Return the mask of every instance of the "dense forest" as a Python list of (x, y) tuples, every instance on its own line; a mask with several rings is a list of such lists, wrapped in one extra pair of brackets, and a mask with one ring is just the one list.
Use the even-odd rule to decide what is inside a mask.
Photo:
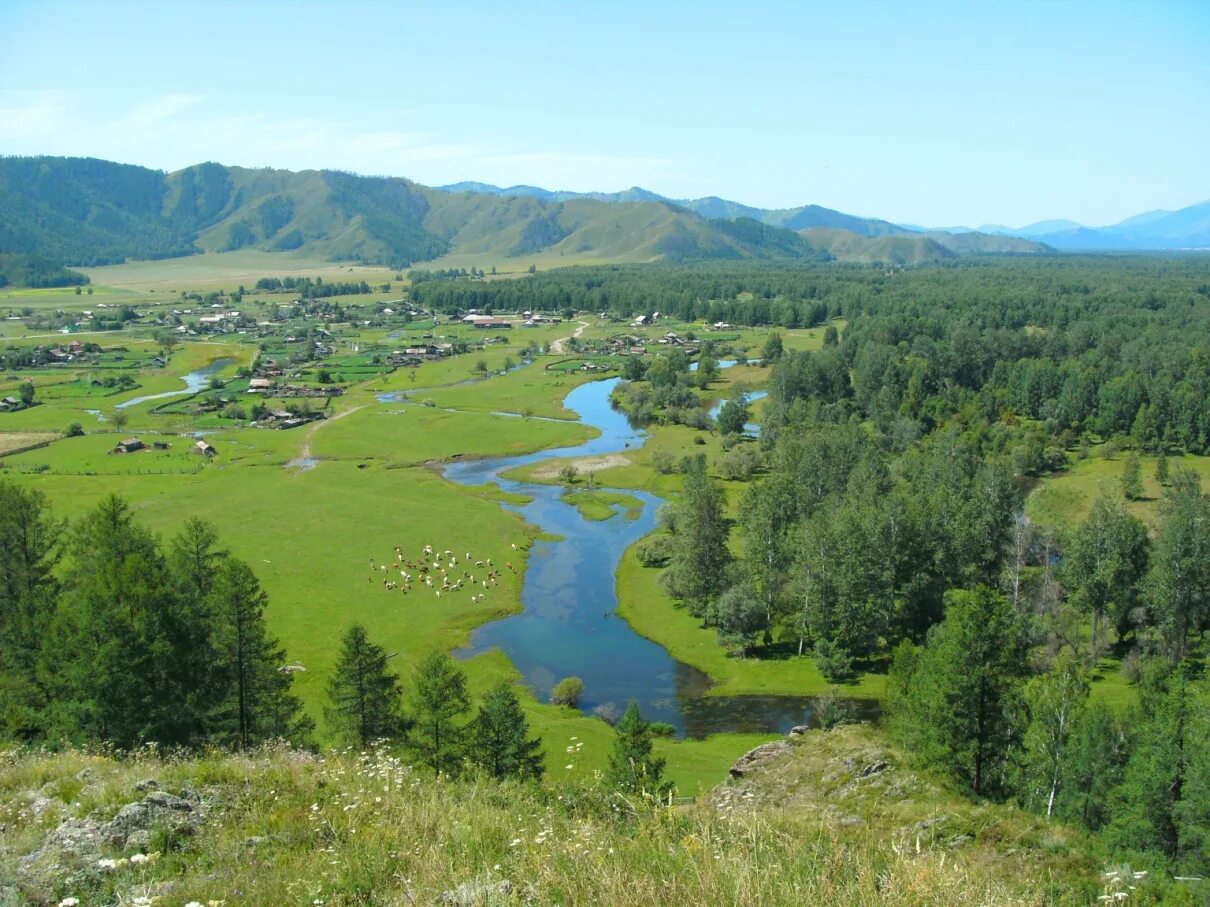
[(0, 288), (8, 287), (31, 288), (54, 288), (85, 285), (90, 282), (87, 276), (63, 267), (58, 262), (39, 256), (0, 253)]
[[(829, 293), (824, 308), (837, 317), (816, 352), (786, 352), (776, 330), (757, 354), (772, 367), (760, 441), (740, 437), (750, 413), (741, 390), (711, 425), (695, 395), (716, 367), (708, 339), (694, 372), (680, 349), (649, 361), (629, 360), (615, 398), (638, 422), (671, 421), (725, 433), (723, 459), (710, 465), (703, 457), (654, 464), (682, 475), (684, 493), (664, 517), (664, 530), (638, 549), (641, 563), (663, 567), (662, 584), (734, 657), (811, 657), (826, 679), (843, 685), (864, 671), (887, 670), (886, 725), (920, 761), (980, 797), (1015, 800), (1027, 808), (1083, 824), (1116, 853), (1159, 853), (1179, 870), (1201, 873), (1210, 869), (1210, 688), (1204, 675), (1205, 633), (1210, 624), (1210, 501), (1194, 471), (1169, 467), (1167, 457), (1209, 449), (1210, 262), (1091, 261), (1051, 264), (982, 263), (908, 273), (854, 272), (839, 308)], [(1022, 493), (1030, 478), (1064, 467), (1094, 445), (1121, 458), (1121, 481), (1107, 486), (1084, 523), (1056, 530), (1032, 524), (1024, 515)], [(753, 293), (750, 312), (782, 306), (817, 315), (817, 274), (752, 271), (734, 278), (722, 295)], [(1089, 696), (1099, 659), (1109, 651), (1123, 657), (1138, 700), (1116, 710)], [(1153, 451), (1163, 495), (1158, 528), (1152, 533), (1125, 506), (1140, 495), (1139, 451)], [(733, 527), (717, 477), (748, 480)], [(646, 304), (675, 312), (675, 287), (655, 281)], [(624, 298), (639, 285), (625, 271), (616, 291)], [(696, 298), (685, 315), (722, 311)], [(610, 292), (607, 280), (583, 292)], [(702, 272), (696, 289), (719, 276)]]

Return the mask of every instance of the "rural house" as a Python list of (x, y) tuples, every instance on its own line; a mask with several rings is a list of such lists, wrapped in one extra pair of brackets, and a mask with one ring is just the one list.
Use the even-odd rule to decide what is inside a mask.
[(123, 454), (131, 453), (145, 448), (145, 444), (138, 438), (132, 438), (121, 441), (113, 450), (112, 453)]

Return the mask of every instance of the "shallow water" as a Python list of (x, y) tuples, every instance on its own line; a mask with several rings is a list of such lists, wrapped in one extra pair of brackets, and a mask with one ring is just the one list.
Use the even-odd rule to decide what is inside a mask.
[(602, 521), (587, 520), (573, 507), (562, 502), (563, 487), (513, 481), (499, 477), (506, 470), (559, 457), (603, 455), (641, 446), (646, 436), (610, 405), (609, 395), (620, 379), (614, 378), (581, 385), (570, 393), (563, 404), (601, 432), (585, 444), (514, 457), (456, 462), (445, 469), (447, 479), (470, 486), (494, 481), (504, 490), (532, 497), (526, 505), (505, 505), (560, 540), (533, 542), (522, 589), (523, 612), (478, 627), (459, 658), (498, 648), (505, 652), (540, 699), (547, 699), (554, 684), (565, 676), (579, 676), (585, 683), (580, 710), (617, 718), (630, 700), (637, 701), (646, 719), (667, 722), (681, 735), (697, 738), (720, 732), (782, 732), (811, 720), (813, 700), (806, 697), (749, 696), (719, 697), (705, 695), (712, 682), (703, 672), (678, 661), (659, 645), (639, 635), (616, 612), (616, 570), (624, 550), (655, 528), (657, 507), (664, 501), (646, 492), (623, 490), (644, 503), (637, 520), (618, 516)]
[[(759, 438), (761, 431), (761, 426), (757, 423), (749, 422), (744, 425), (745, 433)], [(747, 397), (749, 404), (753, 403), (768, 396), (767, 390), (758, 390), (747, 393)], [(709, 414), (712, 420), (716, 421), (727, 399), (721, 399), (710, 410)]]
[(115, 409), (125, 409), (148, 401), (198, 393), (208, 385), (210, 377), (229, 365), (236, 363), (235, 359), (225, 358), (213, 361), (203, 368), (186, 374), (182, 378), (186, 385), (185, 389), (136, 397), (116, 405)]

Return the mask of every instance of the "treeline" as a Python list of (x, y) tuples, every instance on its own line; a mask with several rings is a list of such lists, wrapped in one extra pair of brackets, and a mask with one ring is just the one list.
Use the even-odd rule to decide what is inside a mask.
[(904, 642), (896, 652), (888, 680), (886, 717), (892, 732), (921, 763), (940, 770), (977, 795), (999, 799), (1012, 798), (1026, 808), (1082, 826), (1097, 835), (1110, 859), (1166, 868), (1178, 874), (1205, 874), (1210, 868), (1210, 687), (1199, 662), (1155, 656), (1139, 666), (1138, 701), (1120, 712), (1090, 697), (1091, 671), (1068, 651), (1061, 652), (1036, 674), (1030, 667), (1031, 629), (1029, 619), (1005, 595), (983, 586), (947, 596), (946, 618), (931, 631), (923, 648)]
[(222, 550), (214, 527), (194, 519), (165, 544), (136, 522), (127, 503), (113, 496), (69, 526), (52, 517), (38, 491), (0, 482), (0, 736), (15, 740), (85, 743), (102, 741), (124, 749), (150, 742), (172, 745), (210, 743), (243, 748), (274, 737), (303, 742), (313, 728), (293, 693), (284, 653), (264, 626), (267, 597), (250, 567)]
[(78, 272), (63, 267), (61, 263), (41, 256), (9, 254), (0, 253), (0, 287), (54, 288), (86, 285), (91, 282), (88, 277)]
[(322, 277), (313, 278), (288, 276), (284, 278), (268, 277), (258, 279), (254, 287), (257, 291), (273, 292), (278, 291), (296, 291), (302, 299), (326, 298), (336, 296), (369, 294), (376, 291), (366, 281), (352, 282), (325, 282)]

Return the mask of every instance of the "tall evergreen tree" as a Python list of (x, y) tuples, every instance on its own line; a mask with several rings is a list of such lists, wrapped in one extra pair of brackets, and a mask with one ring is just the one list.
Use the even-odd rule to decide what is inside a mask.
[(1092, 702), (1084, 712), (1069, 741), (1068, 754), (1063, 786), (1059, 793), (1055, 814), (1065, 820), (1077, 822), (1093, 832), (1100, 831), (1109, 821), (1113, 814), (1112, 797), (1122, 778), (1129, 752), (1129, 740), (1118, 716), (1104, 703)]
[(946, 618), (929, 633), (928, 644), (920, 656), (911, 677), (906, 704), (912, 720), (898, 716), (897, 726), (909, 729), (910, 743), (928, 762), (942, 767), (977, 794), (993, 796), (1005, 791), (1009, 755), (1019, 741), (1023, 725), (1021, 689), (1027, 665), (1025, 638), (1010, 601), (985, 586), (969, 592), (955, 591), (947, 595)]
[(269, 600), (252, 570), (243, 561), (225, 557), (213, 571), (215, 575), (211, 585), (210, 600), (217, 659), (222, 666), (222, 697), (219, 703), (212, 735), (244, 749), (277, 735), (301, 743), (311, 725), (302, 712), (301, 702), (291, 692), (291, 675), (285, 671), (285, 653), (266, 629), (264, 615)]
[(414, 725), (412, 744), (420, 759), (436, 771), (452, 774), (456, 772), (465, 753), (466, 727), (463, 720), (470, 706), (465, 674), (455, 664), (447, 653), (434, 652), (423, 659), (414, 672), (410, 699), (411, 715)]
[(49, 690), (37, 671), (40, 657), (55, 611), (59, 587), (53, 573), (59, 556), (59, 538), (62, 528), (50, 515), (41, 492), (0, 481), (0, 737), (30, 740), (43, 734)]
[(364, 747), (377, 740), (399, 738), (405, 735), (408, 727), (402, 709), (402, 693), (398, 676), (389, 670), (387, 663), (389, 656), (383, 648), (371, 642), (363, 626), (354, 623), (343, 636), (340, 658), (327, 686), (329, 704), (325, 710), (325, 715), (337, 738), (343, 742)]
[(207, 704), (204, 688), (207, 674), (194, 669), (208, 657), (209, 629), (179, 593), (164, 556), (152, 534), (135, 523), (127, 503), (112, 495), (75, 525), (70, 544), (71, 566), (67, 579), (67, 590), (43, 654), (42, 675), (55, 683), (52, 733), (72, 739), (104, 739), (124, 748), (147, 741), (180, 744), (196, 741), (204, 731)]
[(667, 795), (671, 788), (671, 783), (663, 780), (664, 759), (653, 756), (653, 740), (650, 724), (642, 718), (637, 702), (631, 701), (615, 728), (615, 743), (609, 758), (609, 764), (606, 780), (608, 785), (617, 790), (637, 793), (642, 792), (658, 797)]
[(513, 687), (504, 680), (488, 692), (481, 705), (473, 727), (473, 759), (495, 778), (513, 777), (523, 779), (540, 778), (544, 771), (544, 759), (541, 749), (541, 740), (528, 738), (529, 726)]
[(1132, 501), (1140, 499), (1143, 495), (1143, 488), (1141, 474), (1141, 466), (1139, 456), (1135, 451), (1131, 451), (1124, 459), (1123, 463), (1121, 480), (1122, 490), (1125, 498)]

